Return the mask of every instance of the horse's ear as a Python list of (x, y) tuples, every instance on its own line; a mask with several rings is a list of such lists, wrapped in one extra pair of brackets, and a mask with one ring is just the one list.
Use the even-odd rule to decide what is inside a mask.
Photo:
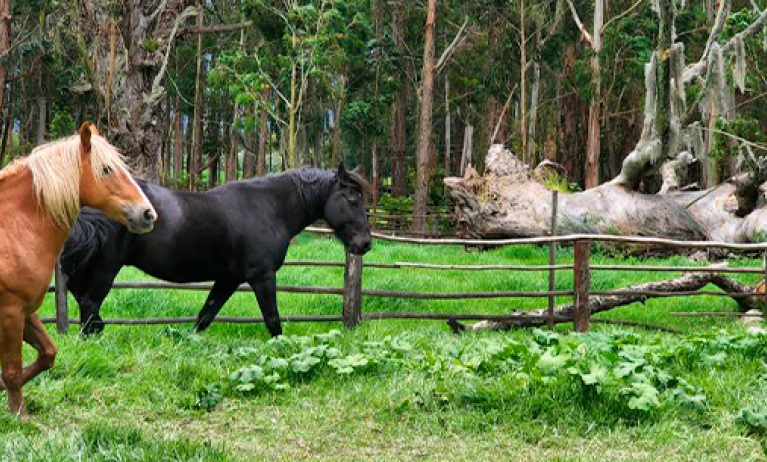
[(93, 132), (91, 128), (93, 125), (89, 122), (84, 122), (79, 130), (80, 141), (83, 149), (83, 153), (89, 153), (91, 149), (91, 136)]
[(351, 179), (348, 174), (344, 165), (341, 161), (337, 170), (337, 176), (340, 182), (345, 183), (347, 183), (351, 181)]

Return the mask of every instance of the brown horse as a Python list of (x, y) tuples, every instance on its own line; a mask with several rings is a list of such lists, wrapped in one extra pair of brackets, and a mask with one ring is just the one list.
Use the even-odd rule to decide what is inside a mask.
[[(53, 365), (56, 348), (36, 313), (48, 288), (56, 260), (82, 205), (98, 208), (110, 217), (124, 224), (133, 232), (142, 233), (151, 231), (157, 216), (153, 207), (131, 177), (118, 151), (100, 136), (93, 125), (84, 123), (77, 135), (37, 147), (28, 157), (18, 160), (0, 172), (0, 363), (2, 370), (0, 389), (7, 389), (9, 411), (19, 414), (23, 409), (22, 385)], [(29, 366), (22, 366), (22, 340), (38, 350), (38, 359)]]

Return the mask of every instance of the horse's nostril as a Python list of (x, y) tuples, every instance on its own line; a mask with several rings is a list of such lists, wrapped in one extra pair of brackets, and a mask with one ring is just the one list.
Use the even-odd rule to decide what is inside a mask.
[(143, 217), (146, 222), (150, 223), (155, 221), (156, 217), (155, 211), (150, 208), (149, 208), (144, 211)]

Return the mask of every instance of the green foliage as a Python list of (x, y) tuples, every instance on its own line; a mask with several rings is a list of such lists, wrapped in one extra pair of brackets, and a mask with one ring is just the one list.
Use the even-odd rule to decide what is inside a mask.
[(208, 384), (203, 389), (198, 392), (197, 399), (194, 407), (200, 409), (210, 412), (218, 406), (223, 399), (223, 396), (218, 385), (214, 384)]
[[(709, 154), (712, 158), (719, 159), (735, 158), (741, 167), (748, 170), (756, 170), (763, 163), (767, 152), (762, 149), (752, 149), (753, 159), (750, 153), (742, 151), (739, 143), (733, 138), (721, 133), (713, 133), (714, 141), (712, 149)], [(760, 121), (754, 118), (742, 116), (731, 120), (727, 120), (723, 118), (717, 118), (716, 125), (717, 130), (751, 142), (764, 145), (767, 141), (767, 135), (763, 130)]]
[(552, 171), (546, 175), (543, 182), (546, 187), (551, 190), (555, 190), (564, 193), (576, 192), (580, 190), (580, 186), (575, 182), (569, 182), (566, 176), (554, 171)]
[[(492, 401), (493, 384), (513, 382), (522, 390), (538, 390), (568, 384), (564, 388), (571, 391), (571, 402), (595, 396), (628, 416), (633, 412), (646, 413), (665, 407), (678, 407), (698, 411), (706, 410), (706, 396), (699, 387), (677, 375), (678, 366), (701, 367), (711, 371), (725, 367), (732, 351), (751, 356), (767, 351), (767, 337), (738, 336), (723, 332), (701, 336), (685, 337), (657, 343), (640, 343), (636, 335), (627, 333), (574, 335), (563, 335), (536, 329), (527, 343), (501, 337), (488, 338), (469, 345), (448, 344), (432, 349), (414, 348), (408, 334), (387, 337), (382, 341), (351, 345), (351, 351), (343, 351), (335, 341), (341, 333), (334, 331), (325, 336), (285, 336), (268, 342), (261, 347), (240, 351), (239, 355), (255, 361), (231, 373), (230, 379), (235, 390), (241, 392), (259, 392), (267, 390), (284, 390), (322, 374), (349, 376), (395, 370), (419, 370), (433, 377), (435, 387), (406, 399), (406, 405), (440, 405)], [(748, 416), (753, 427), (759, 422), (751, 412)]]
[(150, 38), (141, 43), (141, 48), (148, 53), (153, 53), (157, 52), (160, 48), (160, 43), (158, 39), (154, 38)]
[(750, 434), (764, 435), (767, 431), (767, 409), (763, 408), (748, 407), (740, 410), (736, 418), (737, 421), (748, 428)]
[(55, 111), (48, 128), (49, 136), (53, 139), (55, 139), (70, 135), (74, 133), (76, 128), (74, 120), (68, 112), (60, 111)]

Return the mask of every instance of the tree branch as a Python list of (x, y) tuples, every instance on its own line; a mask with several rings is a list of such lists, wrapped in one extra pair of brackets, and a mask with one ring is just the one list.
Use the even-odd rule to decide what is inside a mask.
[(238, 31), (249, 28), (253, 25), (253, 21), (244, 21), (244, 22), (229, 24), (221, 24), (209, 26), (185, 28), (181, 33), (184, 34), (212, 34), (226, 32)]
[[(738, 39), (744, 40), (764, 28), (767, 23), (767, 9), (759, 15), (759, 17), (745, 29), (731, 38), (728, 42), (724, 44), (721, 48), (723, 54), (730, 54), (734, 52)], [(688, 83), (702, 74), (706, 68), (707, 56), (710, 45), (707, 44), (706, 51), (699, 61), (686, 67), (683, 74), (683, 79), (684, 83)], [(712, 29), (712, 36), (714, 33), (714, 29)]]
[(582, 34), (582, 38), (593, 48), (593, 39), (590, 33), (586, 29), (583, 23), (582, 23), (572, 2), (572, 0), (567, 0), (568, 5), (572, 16), (574, 21)]
[(615, 21), (618, 20), (632, 12), (635, 9), (641, 4), (642, 4), (643, 0), (637, 0), (632, 6), (618, 15), (612, 18), (606, 23), (602, 26), (601, 31), (605, 31), (610, 24)]
[(463, 33), (468, 23), (468, 16), (466, 16), (462, 25), (453, 40), (448, 47), (444, 50), (437, 63), (435, 67), (435, 72), (438, 73), (449, 58), (452, 54), (457, 45), (462, 42)]
[(199, 11), (194, 6), (189, 6), (176, 18), (170, 35), (168, 41), (167, 50), (160, 69), (153, 81), (151, 92), (150, 94), (144, 97), (145, 101), (150, 102), (155, 101), (161, 97), (165, 91), (164, 87), (161, 86), (167, 67), (171, 50), (180, 25), (184, 21), (190, 17), (198, 15)]
[(154, 12), (150, 14), (151, 15), (147, 18), (147, 22), (151, 24), (165, 9), (167, 4), (167, 0), (162, 0), (160, 4)]

